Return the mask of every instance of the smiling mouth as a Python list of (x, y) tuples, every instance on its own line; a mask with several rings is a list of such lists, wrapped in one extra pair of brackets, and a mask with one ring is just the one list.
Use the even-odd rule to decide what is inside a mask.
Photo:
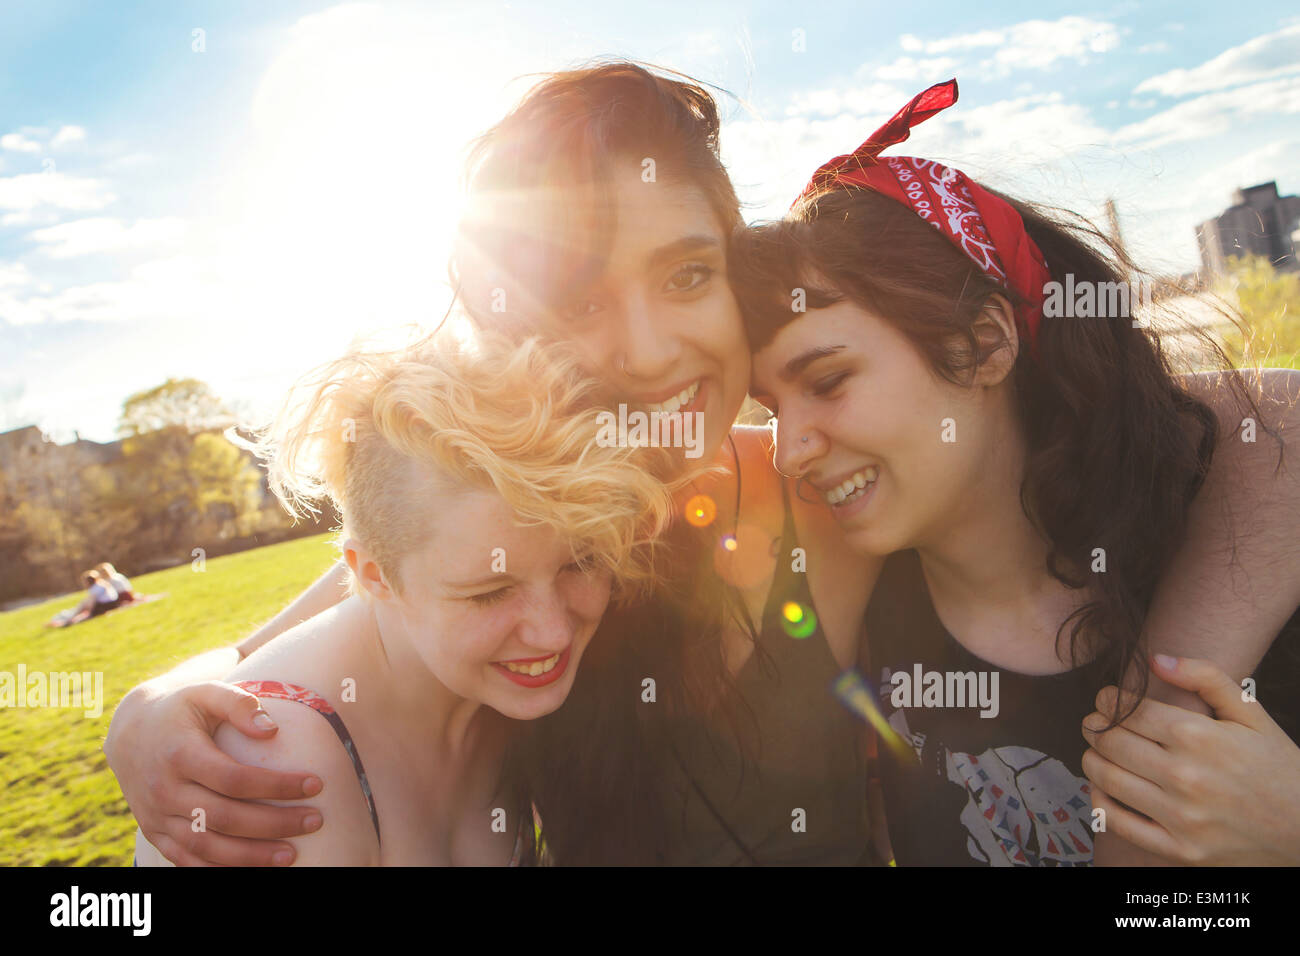
[(538, 676), (550, 672), (560, 660), (561, 654), (557, 653), (543, 660), (527, 661), (518, 663), (509, 661), (499, 662), (501, 666), (514, 673), (526, 676)]
[(874, 484), (878, 477), (878, 468), (874, 466), (868, 466), (829, 490), (823, 492), (824, 498), (828, 505), (833, 507), (845, 504), (863, 496), (870, 485)]
[(702, 380), (697, 380), (676, 395), (672, 396), (660, 403), (642, 403), (643, 408), (650, 413), (659, 413), (672, 414), (690, 405), (698, 393)]

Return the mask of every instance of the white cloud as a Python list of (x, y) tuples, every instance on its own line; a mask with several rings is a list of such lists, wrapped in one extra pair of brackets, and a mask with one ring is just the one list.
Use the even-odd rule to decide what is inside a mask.
[(913, 94), (904, 92), (901, 88), (884, 83), (871, 83), (863, 86), (805, 91), (794, 94), (785, 109), (786, 116), (814, 116), (835, 117), (845, 113), (860, 116), (873, 116), (882, 113), (887, 117), (909, 100)]
[(61, 127), (50, 142), (51, 148), (58, 149), (74, 143), (84, 141), (86, 137), (86, 132), (83, 127), (72, 125), (66, 125)]
[(1116, 143), (1129, 144), (1148, 149), (1176, 142), (1199, 140), (1222, 134), (1239, 125), (1246, 116), (1272, 116), (1300, 113), (1300, 77), (1289, 77), (1202, 95), (1179, 103), (1142, 121), (1125, 126), (1114, 133)]
[(1030, 20), (999, 29), (989, 29), (924, 41), (908, 33), (899, 39), (904, 51), (934, 55), (991, 48), (993, 54), (981, 64), (994, 75), (1005, 75), (1019, 69), (1044, 69), (1063, 59), (1071, 59), (1079, 63), (1088, 63), (1093, 55), (1107, 52), (1119, 46), (1120, 30), (1113, 23), (1076, 16), (1066, 16), (1054, 21)]
[(61, 259), (99, 253), (111, 253), (176, 241), (184, 234), (184, 222), (175, 218), (140, 220), (129, 226), (118, 220), (107, 218), (89, 218), (64, 223), (32, 232), (28, 237), (42, 245), (41, 251), (53, 258)]
[(1190, 69), (1177, 69), (1148, 78), (1138, 85), (1135, 92), (1153, 92), (1174, 96), (1222, 89), (1240, 84), (1281, 76), (1300, 71), (1300, 23), (1252, 39)]
[(42, 150), (39, 143), (19, 133), (11, 133), (0, 136), (0, 149), (18, 152), (38, 153)]
[(1007, 42), (1007, 32), (1003, 30), (982, 30), (974, 33), (951, 36), (937, 40), (923, 42), (912, 36), (905, 37), (910, 43), (903, 47), (913, 52), (924, 52), (932, 54), (994, 46)]
[(1109, 133), (1094, 122), (1088, 109), (1081, 105), (1066, 102), (1061, 92), (1053, 92), (1008, 99), (966, 109), (954, 115), (952, 130), (947, 136), (956, 155), (981, 157), (986, 162), (996, 162), (1005, 157), (1018, 163), (1058, 159), (1071, 152), (1108, 141)]
[(1079, 17), (1065, 17), (1055, 21), (1028, 21), (1011, 27), (1008, 41), (997, 48), (992, 60), (997, 71), (1004, 74), (1022, 68), (1046, 68), (1061, 59), (1071, 59), (1081, 64), (1089, 62), (1092, 54), (1109, 52), (1119, 46), (1119, 31), (1113, 24)]
[(31, 276), (25, 265), (21, 263), (0, 263), (0, 288), (13, 286), (26, 285), (31, 282)]
[(75, 211), (99, 210), (117, 199), (102, 180), (71, 176), (57, 172), (45, 172), (0, 178), (0, 208), (22, 212), (46, 206)]
[(1219, 208), (1226, 207), (1230, 201), (1233, 190), (1276, 179), (1282, 170), (1300, 167), (1297, 157), (1300, 153), (1300, 138), (1293, 137), (1289, 139), (1276, 141), (1239, 156), (1199, 176), (1194, 182), (1192, 191), (1194, 195), (1210, 197)]
[(892, 62), (876, 69), (873, 74), (882, 81), (910, 81), (924, 79), (938, 80), (951, 76), (959, 61), (953, 58), (941, 57), (930, 59), (915, 59), (908, 56), (898, 58)]
[(191, 329), (216, 322), (214, 307), (201, 290), (214, 287), (214, 278), (203, 265), (187, 257), (177, 256), (148, 262), (134, 268), (122, 280), (96, 282), (70, 287), (47, 295), (19, 296), (0, 286), (0, 320), (15, 325), (68, 321), (114, 322), (141, 322), (160, 319), (185, 323)]

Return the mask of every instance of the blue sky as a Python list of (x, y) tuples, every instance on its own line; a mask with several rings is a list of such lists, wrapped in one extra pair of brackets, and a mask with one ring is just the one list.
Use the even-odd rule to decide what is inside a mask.
[(902, 152), (939, 158), (1007, 191), (1097, 216), (1106, 197), (1117, 200), (1125, 237), (1140, 257), (1158, 270), (1181, 272), (1197, 267), (1194, 226), (1227, 206), (1233, 188), (1275, 178), (1284, 193), (1300, 192), (1300, 18), (1289, 4), (1116, 3), (1092, 6), (985, 4), (570, 2), (551, 3), (103, 2), (13, 0), (0, 7), (0, 427), (38, 424), (58, 438), (110, 439), (124, 396), (173, 375), (202, 377), (247, 416), (263, 415), (297, 375), (341, 350), (357, 332), (441, 315), (447, 239), (456, 216), (460, 154), (466, 139), (492, 123), (528, 85), (527, 74), (570, 66), (600, 55), (628, 56), (676, 68), (740, 96), (724, 103), (723, 151), (751, 219), (779, 216), (817, 164), (852, 148), (917, 90), (955, 74), (961, 84), (961, 102), (916, 130)]

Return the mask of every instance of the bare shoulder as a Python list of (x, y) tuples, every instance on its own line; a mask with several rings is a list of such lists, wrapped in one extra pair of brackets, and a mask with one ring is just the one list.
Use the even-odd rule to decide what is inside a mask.
[(316, 774), (324, 784), (321, 792), (314, 797), (291, 801), (264, 801), (281, 806), (312, 806), (321, 813), (324, 823), (317, 832), (289, 839), (298, 853), (295, 865), (376, 865), (379, 861), (379, 849), (369, 811), (350, 757), (326, 717), (302, 703), (274, 698), (261, 698), (262, 706), (280, 728), (273, 738), (261, 740), (249, 738), (226, 723), (219, 727), (213, 740), (222, 751), (243, 764), (277, 770), (291, 770)]
[[(1269, 368), (1260, 370), (1211, 370), (1185, 374), (1179, 377), (1184, 387), (1216, 412), (1223, 428), (1235, 430), (1242, 427), (1252, 411), (1258, 411), (1264, 419), (1263, 424), (1278, 430), (1300, 427), (1300, 369)], [(1256, 404), (1253, 410), (1242, 401), (1242, 392)]]

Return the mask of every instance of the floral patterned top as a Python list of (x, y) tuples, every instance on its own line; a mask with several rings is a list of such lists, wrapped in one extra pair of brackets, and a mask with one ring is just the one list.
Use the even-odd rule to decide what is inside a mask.
[[(288, 700), (306, 705), (325, 718), (339, 739), (348, 755), (358, 779), (374, 828), (377, 841), (382, 842), (379, 820), (371, 787), (355, 744), (341, 717), (329, 702), (318, 694), (304, 687), (277, 681), (261, 680), (234, 681), (234, 685), (248, 691), (258, 697)], [(523, 852), (525, 828), (534, 823), (532, 814), (521, 814), (520, 825), (509, 866), (518, 866)]]

